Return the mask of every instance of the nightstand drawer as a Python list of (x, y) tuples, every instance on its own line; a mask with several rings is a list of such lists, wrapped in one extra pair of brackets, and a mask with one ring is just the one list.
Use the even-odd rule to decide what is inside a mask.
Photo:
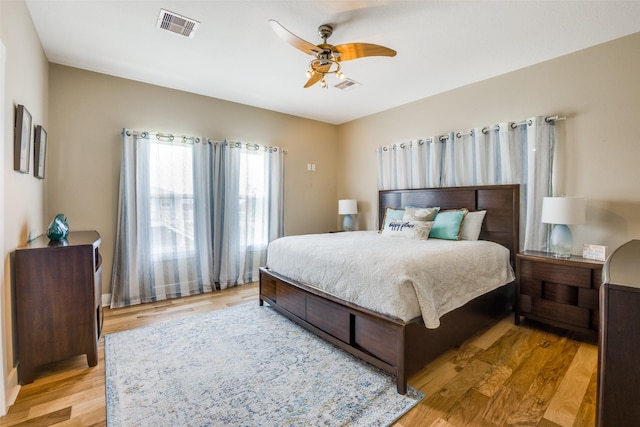
[(591, 270), (593, 271), (592, 272), (592, 288), (597, 290), (601, 287), (602, 283), (602, 267)]
[(551, 283), (545, 283), (542, 292), (542, 298), (546, 300), (562, 304), (575, 305), (579, 305), (579, 288), (578, 287), (550, 282)]
[(578, 267), (559, 265), (548, 263), (533, 262), (526, 260), (522, 260), (520, 264), (522, 277), (529, 277), (547, 282), (552, 282), (560, 284), (591, 288), (591, 270)]
[(540, 280), (536, 280), (522, 276), (520, 286), (520, 293), (526, 295), (540, 297), (542, 296), (542, 283)]
[(597, 310), (599, 307), (599, 294), (598, 290), (594, 289), (588, 289), (580, 288), (578, 295), (578, 305), (582, 307)]
[(531, 298), (531, 308), (530, 313), (537, 316), (556, 321), (583, 328), (590, 328), (590, 313), (588, 309), (570, 305), (564, 304), (533, 297), (535, 298)]

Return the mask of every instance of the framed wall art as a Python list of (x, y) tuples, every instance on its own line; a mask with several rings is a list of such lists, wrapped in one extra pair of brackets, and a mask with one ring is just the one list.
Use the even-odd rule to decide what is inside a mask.
[(18, 105), (16, 111), (14, 146), (14, 170), (24, 173), (29, 173), (30, 146), (32, 125), (32, 116), (23, 105)]
[(41, 125), (37, 125), (35, 133), (34, 152), (34, 176), (40, 179), (44, 179), (45, 169), (46, 146), (47, 142), (47, 132)]

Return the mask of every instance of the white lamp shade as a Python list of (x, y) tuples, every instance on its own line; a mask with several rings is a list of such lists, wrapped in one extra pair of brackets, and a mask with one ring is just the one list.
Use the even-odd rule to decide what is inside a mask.
[(339, 200), (339, 214), (342, 215), (358, 214), (357, 205), (357, 200), (353, 199), (348, 199), (344, 200)]
[(543, 201), (541, 222), (551, 224), (584, 224), (586, 220), (586, 202), (584, 198), (574, 197), (544, 197)]

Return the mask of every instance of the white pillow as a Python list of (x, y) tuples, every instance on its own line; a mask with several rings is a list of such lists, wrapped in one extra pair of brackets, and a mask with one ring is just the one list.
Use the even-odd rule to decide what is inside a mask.
[(402, 219), (405, 212), (405, 210), (403, 209), (395, 209), (390, 207), (386, 207), (385, 210), (385, 214), (383, 219), (382, 228), (379, 232), (381, 233), (388, 225), (392, 220), (400, 220)]
[(432, 221), (406, 221), (392, 220), (382, 231), (382, 236), (401, 237), (414, 239), (427, 240), (434, 222)]
[(483, 221), (486, 214), (486, 210), (480, 211), (468, 212), (463, 221), (460, 234), (460, 240), (478, 240), (481, 230)]
[(406, 207), (403, 218), (404, 221), (433, 221), (439, 211), (440, 207), (424, 208)]

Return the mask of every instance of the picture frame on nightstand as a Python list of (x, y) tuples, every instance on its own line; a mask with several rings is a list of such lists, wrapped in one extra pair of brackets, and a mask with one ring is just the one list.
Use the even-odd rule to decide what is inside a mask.
[(605, 262), (606, 260), (608, 251), (608, 247), (599, 245), (587, 244), (583, 244), (583, 258), (588, 259)]

